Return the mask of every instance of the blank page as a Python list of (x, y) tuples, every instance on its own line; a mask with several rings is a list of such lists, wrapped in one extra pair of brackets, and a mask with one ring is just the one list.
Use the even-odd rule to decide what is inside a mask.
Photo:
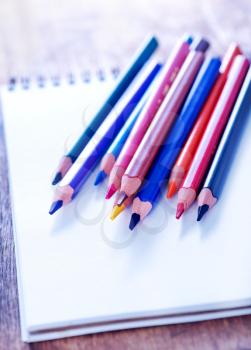
[(11, 92), (2, 90), (2, 105), (5, 124), (17, 257), (20, 303), (23, 332), (49, 330), (81, 324), (86, 326), (106, 321), (131, 320), (135, 318), (186, 314), (234, 307), (250, 306), (251, 302), (251, 253), (251, 222), (250, 207), (251, 189), (249, 185), (251, 169), (251, 119), (248, 120), (220, 201), (200, 223), (196, 222), (197, 205), (193, 206), (179, 222), (175, 218), (176, 198), (168, 202), (163, 196), (151, 214), (132, 232), (128, 229), (130, 208), (113, 222), (108, 218), (113, 202), (104, 200), (107, 183), (94, 188), (93, 184), (97, 171), (91, 176), (75, 200), (52, 216), (48, 212), (52, 199), (53, 189), (50, 184), (54, 170), (60, 158), (70, 145), (109, 90), (112, 83), (93, 83), (87, 85), (49, 87), (42, 89), (34, 87), (27, 91), (21, 89)]

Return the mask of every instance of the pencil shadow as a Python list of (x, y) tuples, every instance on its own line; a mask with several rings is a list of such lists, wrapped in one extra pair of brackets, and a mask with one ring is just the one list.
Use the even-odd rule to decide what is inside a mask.
[(193, 233), (199, 226), (199, 230), (202, 241), (207, 239), (215, 233), (220, 220), (221, 210), (220, 210), (213, 208), (206, 214), (200, 222), (197, 221), (197, 205), (195, 202), (194, 204), (189, 210), (189, 212), (184, 214), (182, 218), (182, 223), (180, 233), (180, 238), (183, 239), (187, 237), (188, 235)]
[(200, 231), (201, 237), (202, 240), (206, 240), (210, 237), (215, 234), (217, 226), (218, 226), (220, 221), (223, 210), (216, 205), (216, 206), (211, 209), (210, 210), (202, 219), (200, 222), (197, 222)]
[(199, 223), (197, 220), (197, 205), (198, 204), (194, 203), (187, 213), (185, 213), (181, 219), (182, 223), (181, 224), (180, 234), (180, 238), (183, 239), (194, 232), (196, 230), (197, 232), (199, 227), (199, 230), (202, 241), (207, 239), (215, 233), (220, 220), (220, 217), (222, 210), (219, 210), (219, 208), (212, 208), (203, 218)]
[[(66, 228), (68, 233), (73, 234), (73, 231), (69, 229), (76, 227), (76, 220), (80, 224), (86, 227), (92, 225), (94, 225), (103, 220), (108, 203), (104, 200), (105, 196), (106, 186), (93, 186), (94, 176), (90, 178), (76, 197), (71, 203), (64, 207), (55, 214), (55, 218), (53, 224), (51, 228), (51, 234), (55, 235), (59, 235), (64, 233)], [(100, 203), (94, 208), (97, 210), (90, 210), (90, 202)]]
[[(51, 235), (60, 235), (66, 232), (65, 229), (73, 227), (74, 223), (74, 219), (75, 220), (72, 213), (73, 212), (72, 205), (73, 207), (73, 203), (72, 203), (67, 206), (63, 208), (57, 213), (54, 214), (55, 217), (53, 223), (51, 227)], [(72, 231), (66, 231), (69, 233)]]
[(190, 209), (186, 212), (183, 215), (180, 220), (181, 220), (180, 237), (182, 239), (186, 238), (189, 234), (192, 234), (194, 226), (195, 228), (197, 223), (196, 220), (196, 204), (194, 203)]
[(138, 237), (135, 231), (131, 231), (128, 227), (128, 225), (130, 214), (130, 209), (128, 208), (122, 213), (112, 222), (109, 216), (110, 210), (106, 212), (105, 216), (101, 224), (101, 231), (100, 233), (103, 240), (109, 249), (124, 250), (129, 250), (132, 248), (134, 240)]
[(132, 271), (132, 264), (135, 272), (139, 269), (149, 261), (151, 261), (150, 256), (158, 254), (160, 239), (165, 245), (166, 239), (162, 236), (173, 233), (168, 229), (168, 225), (170, 218), (170, 210), (168, 202), (166, 201), (160, 201), (152, 211), (144, 220), (144, 221), (137, 226), (133, 232), (136, 236), (136, 237), (130, 247), (130, 252), (128, 262), (128, 267), (129, 271)]

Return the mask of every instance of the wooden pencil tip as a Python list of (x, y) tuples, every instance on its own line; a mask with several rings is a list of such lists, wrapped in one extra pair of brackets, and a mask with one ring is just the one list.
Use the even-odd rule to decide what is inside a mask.
[(110, 199), (114, 194), (117, 190), (114, 184), (112, 184), (108, 189), (108, 190), (106, 194), (105, 199)]
[[(55, 184), (60, 181), (62, 180), (62, 179), (71, 167), (74, 161), (70, 156), (64, 156), (61, 160), (59, 165), (57, 169), (55, 177), (53, 181), (54, 183)], [(59, 181), (57, 181), (58, 179)]]
[(179, 219), (181, 217), (185, 210), (184, 209), (184, 204), (182, 203), (178, 203), (176, 213), (176, 219)]
[(63, 202), (62, 200), (58, 200), (54, 202), (53, 202), (50, 208), (49, 213), (51, 215), (53, 214), (63, 206)]
[(198, 207), (198, 212), (197, 221), (200, 221), (209, 209), (209, 206), (205, 204), (203, 205)]
[(52, 185), (56, 185), (58, 183), (62, 180), (62, 176), (61, 172), (57, 172), (52, 182)]
[(175, 182), (174, 181), (170, 181), (169, 183), (168, 190), (166, 197), (169, 199), (172, 198), (177, 191), (177, 187)]

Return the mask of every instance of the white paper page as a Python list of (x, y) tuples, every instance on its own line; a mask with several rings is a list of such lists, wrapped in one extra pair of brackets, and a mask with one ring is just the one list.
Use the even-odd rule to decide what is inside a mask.
[[(71, 204), (52, 216), (48, 214), (53, 191), (50, 183), (53, 172), (69, 140), (75, 137), (75, 130), (81, 128), (83, 117), (83, 104), (88, 98), (82, 86), (13, 92), (3, 92), (2, 98), (10, 172), (10, 178), (18, 254), (19, 288), (22, 299), (22, 315), (25, 326), (30, 331), (106, 321), (129, 319), (136, 317), (167, 315), (251, 305), (251, 253), (251, 217), (249, 213), (251, 190), (249, 186), (251, 157), (251, 119), (247, 124), (242, 140), (220, 201), (201, 223), (196, 223), (196, 205), (179, 222), (175, 218), (176, 199), (169, 201), (163, 198), (149, 217), (132, 233), (128, 228), (130, 209), (111, 223), (109, 216), (113, 201), (105, 201), (106, 184), (94, 188), (95, 173), (87, 182), (78, 196)], [(102, 89), (102, 85), (92, 85), (91, 96), (94, 100)]]

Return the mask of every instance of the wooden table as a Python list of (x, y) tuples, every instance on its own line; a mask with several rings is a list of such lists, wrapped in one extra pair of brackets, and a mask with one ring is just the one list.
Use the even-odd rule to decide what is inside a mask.
[[(160, 53), (165, 57), (177, 37), (185, 31), (204, 34), (213, 42), (213, 51), (222, 53), (231, 40), (239, 41), (245, 50), (251, 52), (251, 0), (200, 0), (174, 0), (126, 0), (117, 1), (79, 0), (7, 0), (0, 3), (0, 80), (3, 84), (11, 76), (24, 77), (29, 76), (35, 79), (39, 73), (49, 77), (53, 72), (63, 76), (71, 72), (75, 74), (87, 69), (95, 70), (99, 67), (122, 66), (127, 60), (129, 52), (133, 51), (148, 32), (153, 32), (160, 37), (162, 45)], [(114, 332), (28, 345), (21, 342), (20, 338), (15, 259), (12, 228), (4, 138), (2, 128), (0, 134), (0, 350), (28, 350), (47, 350), (122, 349), (173, 349), (194, 349), (207, 350), (211, 349), (242, 350), (251, 349), (251, 317), (244, 317), (189, 324)]]

